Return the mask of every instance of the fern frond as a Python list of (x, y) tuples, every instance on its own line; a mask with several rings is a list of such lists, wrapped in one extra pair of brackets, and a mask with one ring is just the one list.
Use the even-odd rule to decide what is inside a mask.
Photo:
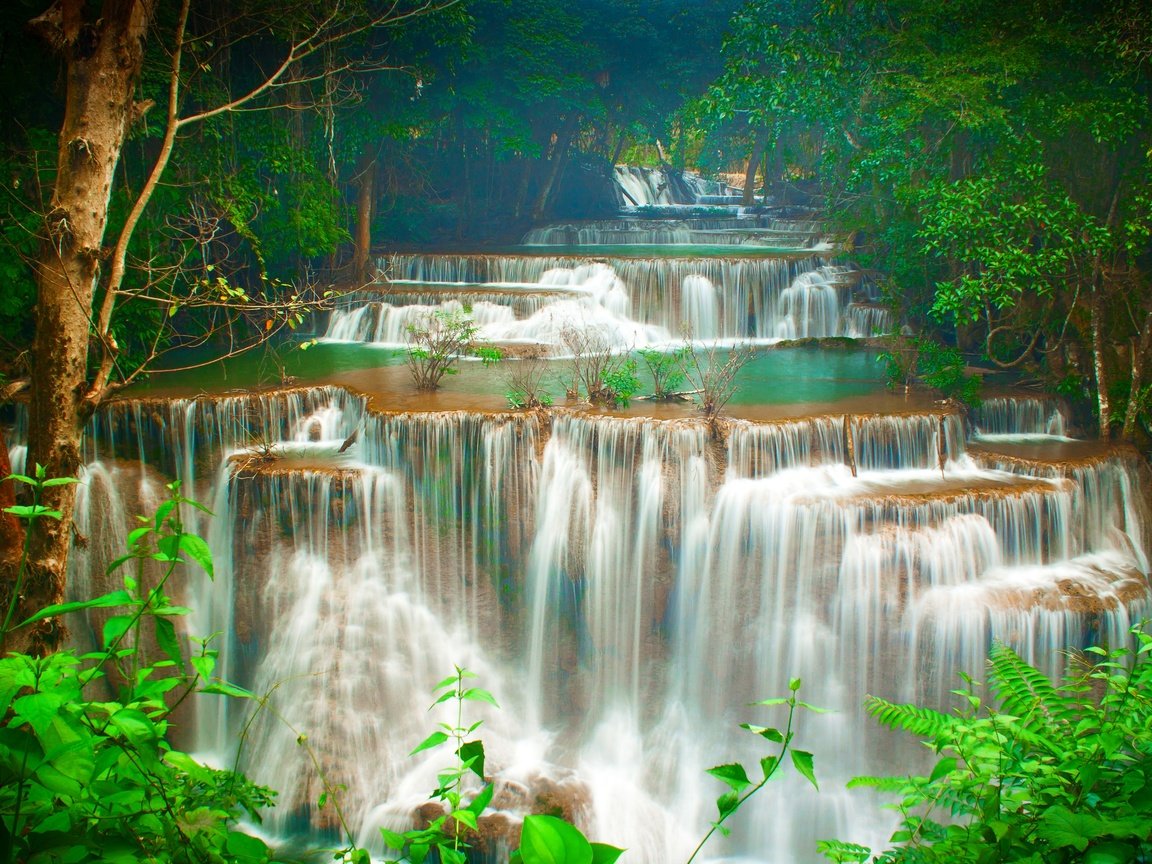
[(905, 731), (918, 736), (935, 738), (948, 732), (955, 726), (957, 718), (936, 711), (911, 704), (903, 704), (893, 703), (878, 697), (868, 696), (865, 705), (867, 713), (884, 725)]
[(988, 663), (990, 684), (1001, 704), (1003, 711), (1019, 718), (1021, 726), (1033, 732), (1045, 728), (1055, 731), (1056, 727), (1063, 727), (1068, 721), (1070, 707), (1066, 696), (1041, 672), (1026, 662), (1012, 648), (998, 643), (990, 653)]

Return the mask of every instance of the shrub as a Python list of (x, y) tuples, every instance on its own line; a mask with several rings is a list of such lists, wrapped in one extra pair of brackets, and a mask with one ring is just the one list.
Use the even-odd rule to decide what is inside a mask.
[[(883, 724), (923, 737), (940, 758), (928, 777), (860, 777), (848, 784), (875, 788), (897, 796), (902, 825), (891, 839), (897, 845), (876, 858), (883, 862), (982, 862), (1003, 861), (1111, 864), (1152, 861), (1152, 636), (1139, 626), (1131, 631), (1131, 644), (1112, 651), (1094, 647), (1072, 657), (1064, 680), (1055, 683), (1005, 645), (994, 647), (988, 663), (989, 691), (965, 676), (965, 687), (956, 691), (963, 706), (955, 715), (871, 697), (868, 712)], [(833, 861), (865, 861), (871, 853), (867, 848), (825, 840), (821, 849)]]
[(459, 372), (456, 366), (461, 357), (470, 355), (478, 357), (487, 365), (497, 362), (502, 356), (499, 348), (476, 339), (480, 328), (466, 311), (438, 309), (427, 314), (419, 322), (408, 325), (409, 345), (406, 360), (418, 390), (436, 390), (443, 376)]

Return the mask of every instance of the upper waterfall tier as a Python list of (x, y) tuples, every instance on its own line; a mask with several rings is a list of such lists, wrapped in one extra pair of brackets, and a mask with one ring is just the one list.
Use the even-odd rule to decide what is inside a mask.
[(696, 339), (787, 339), (873, 334), (856, 328), (885, 326), (882, 318), (860, 314), (852, 298), (860, 286), (851, 271), (829, 265), (816, 256), (745, 256), (725, 258), (612, 258), (592, 260), (578, 256), (510, 255), (394, 255), (381, 267), (387, 275), (376, 303), (364, 291), (348, 298), (331, 316), (326, 339), (405, 344), (409, 327), (438, 306), (467, 302), (484, 338), (496, 341), (529, 341), (558, 345), (565, 328), (594, 327), (614, 349), (638, 348), (687, 336)]
[(819, 223), (776, 219), (765, 216), (752, 216), (747, 218), (704, 218), (671, 220), (623, 219), (552, 225), (528, 231), (522, 242), (526, 245), (561, 246), (674, 245), (739, 246), (792, 249), (817, 247), (826, 248)]

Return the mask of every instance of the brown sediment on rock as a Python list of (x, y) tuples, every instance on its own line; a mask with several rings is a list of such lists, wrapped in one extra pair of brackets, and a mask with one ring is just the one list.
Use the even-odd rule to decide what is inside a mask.
[(1074, 468), (1101, 464), (1115, 459), (1134, 460), (1139, 457), (1139, 451), (1129, 444), (1092, 440), (1075, 440), (1037, 443), (1025, 442), (1020, 443), (979, 441), (968, 444), (968, 452), (977, 463), (994, 469), (1001, 464), (1026, 469)]
[(253, 479), (260, 476), (283, 476), (307, 473), (325, 475), (334, 479), (352, 479), (360, 477), (361, 471), (358, 467), (337, 464), (320, 456), (302, 455), (281, 455), (256, 451), (232, 454), (228, 459), (233, 478), (238, 480)]
[(1070, 488), (1065, 481), (1026, 477), (998, 478), (945, 478), (901, 479), (898, 484), (860, 483), (864, 488), (853, 494), (830, 499), (816, 497), (809, 499), (811, 503), (832, 500), (848, 503), (873, 503), (887, 505), (934, 503), (953, 503), (961, 501), (983, 501), (1014, 498), (1030, 494), (1046, 495), (1067, 492)]

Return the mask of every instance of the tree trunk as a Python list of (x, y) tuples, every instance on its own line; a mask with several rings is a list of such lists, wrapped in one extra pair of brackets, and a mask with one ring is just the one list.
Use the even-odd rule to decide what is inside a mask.
[(552, 150), (552, 154), (548, 164), (546, 175), (533, 208), (531, 216), (534, 223), (541, 221), (548, 211), (555, 187), (565, 165), (570, 145), (579, 127), (580, 116), (574, 113), (566, 121), (558, 135)]
[(752, 206), (755, 202), (755, 180), (762, 156), (767, 145), (767, 133), (761, 133), (755, 140), (746, 168), (742, 201), (742, 206)]
[(353, 279), (364, 281), (371, 281), (371, 275), (369, 271), (371, 247), (371, 229), (375, 200), (375, 184), (377, 161), (374, 154), (365, 154), (361, 159), (356, 211), (357, 215), (353, 264)]
[[(142, 64), (144, 42), (156, 0), (114, 0), (103, 5), (101, 19), (92, 25), (82, 22), (83, 0), (61, 0), (33, 24), (64, 52), (66, 63), (66, 108), (58, 143), (57, 177), (46, 222), (47, 235), (37, 262), (36, 334), (32, 351), (28, 471), (38, 464), (45, 465), (49, 477), (75, 477), (80, 465), (80, 439), (90, 409), (85, 406), (90, 325), (115, 170), (135, 112), (133, 95)], [(45, 489), (44, 504), (61, 512), (60, 520), (41, 519), (31, 543), (30, 565), (21, 614), (63, 599), (75, 486), (65, 485)], [(34, 634), (23, 634), (9, 648), (27, 646), (35, 650), (52, 650), (61, 635), (49, 622), (42, 622)]]
[(1149, 355), (1152, 350), (1152, 311), (1146, 315), (1142, 332), (1139, 341), (1133, 340), (1131, 347), (1130, 380), (1129, 400), (1126, 408), (1121, 437), (1126, 440), (1132, 440), (1136, 427), (1139, 412), (1140, 392), (1144, 385), (1145, 371)]
[(1111, 412), (1111, 400), (1108, 390), (1110, 382), (1108, 376), (1106, 352), (1107, 348), (1106, 335), (1104, 331), (1103, 288), (1099, 283), (1100, 279), (1097, 272), (1090, 305), (1090, 318), (1093, 364), (1097, 388), (1099, 419), (1099, 433), (1102, 440), (1110, 440), (1111, 436), (1110, 422)]

